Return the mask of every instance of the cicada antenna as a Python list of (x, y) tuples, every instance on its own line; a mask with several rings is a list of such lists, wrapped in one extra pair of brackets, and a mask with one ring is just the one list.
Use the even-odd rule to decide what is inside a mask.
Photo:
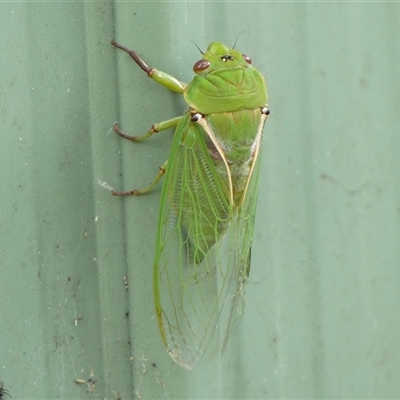
[(245, 30), (242, 30), (237, 36), (233, 46), (232, 48), (235, 49), (236, 44), (240, 36), (244, 31), (245, 33)]
[(200, 48), (193, 40), (189, 39), (190, 40), (191, 40), (194, 45), (195, 45), (202, 55), (204, 55), (204, 53)]

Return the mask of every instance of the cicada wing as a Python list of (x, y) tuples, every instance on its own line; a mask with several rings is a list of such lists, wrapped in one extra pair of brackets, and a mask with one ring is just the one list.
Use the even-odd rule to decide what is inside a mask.
[[(220, 305), (224, 303), (231, 286), (235, 285), (234, 276), (235, 254), (231, 253), (231, 235), (226, 235), (232, 221), (233, 207), (229, 200), (227, 184), (216, 171), (206, 146), (201, 128), (191, 123), (188, 114), (177, 127), (167, 169), (162, 193), (154, 276), (154, 286), (157, 317), (163, 340), (172, 358), (184, 369), (193, 369), (203, 356), (219, 318)], [(184, 140), (191, 134), (191, 140)]]
[(223, 308), (220, 320), (221, 324), (226, 328), (223, 342), (222, 351), (224, 351), (230, 336), (232, 332), (243, 316), (245, 308), (245, 297), (247, 280), (250, 272), (251, 256), (251, 250), (254, 232), (255, 213), (256, 209), (258, 190), (258, 179), (260, 164), (260, 153), (255, 160), (254, 168), (250, 177), (245, 197), (242, 206), (237, 209), (232, 221), (228, 234), (231, 248), (234, 253), (232, 257), (234, 261), (232, 274), (234, 282), (230, 287), (230, 292), (227, 298), (228, 305)]

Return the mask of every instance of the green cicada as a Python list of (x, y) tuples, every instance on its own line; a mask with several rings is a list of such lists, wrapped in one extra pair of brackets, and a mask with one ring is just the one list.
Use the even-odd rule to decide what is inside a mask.
[(163, 341), (171, 357), (184, 369), (193, 369), (201, 359), (217, 324), (225, 326), (224, 348), (232, 330), (243, 314), (246, 282), (249, 274), (256, 204), (263, 127), (269, 114), (265, 81), (260, 72), (251, 65), (251, 58), (218, 42), (211, 43), (201, 59), (194, 64), (195, 77), (189, 84), (185, 84), (168, 74), (150, 67), (133, 51), (112, 41), (113, 45), (127, 52), (148, 76), (169, 89), (182, 94), (189, 110), (182, 116), (153, 125), (145, 135), (136, 137), (126, 134), (115, 125), (114, 130), (120, 135), (135, 142), (147, 139), (154, 133), (175, 127), (175, 132), (169, 158), (162, 166), (157, 176), (149, 186), (143, 189), (124, 192), (113, 191), (114, 195), (139, 195), (149, 192), (165, 173), (161, 199), (154, 266), (154, 290), (156, 314)]

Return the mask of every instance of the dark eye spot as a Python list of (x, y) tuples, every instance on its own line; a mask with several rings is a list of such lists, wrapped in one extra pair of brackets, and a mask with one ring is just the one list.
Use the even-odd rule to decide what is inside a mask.
[(221, 56), (221, 61), (225, 62), (229, 60), (232, 61), (234, 60), (232, 56), (230, 55), (223, 55), (225, 56)]

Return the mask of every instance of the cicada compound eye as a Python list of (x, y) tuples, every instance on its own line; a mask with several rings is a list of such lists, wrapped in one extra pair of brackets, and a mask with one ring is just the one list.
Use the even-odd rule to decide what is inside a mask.
[(243, 59), (249, 64), (252, 64), (252, 59), (248, 56), (244, 54), (242, 54)]
[(201, 72), (207, 69), (210, 65), (210, 61), (202, 59), (196, 62), (193, 67), (193, 71), (196, 73)]

